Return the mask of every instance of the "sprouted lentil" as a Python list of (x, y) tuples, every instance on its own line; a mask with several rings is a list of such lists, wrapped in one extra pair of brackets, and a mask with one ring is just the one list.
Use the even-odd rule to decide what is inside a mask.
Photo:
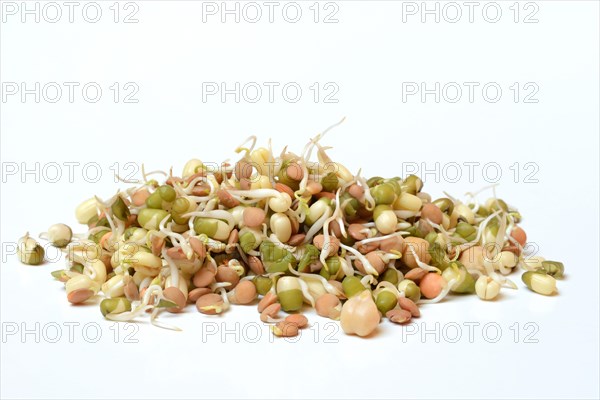
[[(271, 324), (274, 335), (286, 337), (298, 335), (298, 330), (308, 325), (307, 317), (298, 313), (307, 304), (314, 306), (318, 315), (340, 321), (344, 332), (366, 337), (376, 330), (383, 314), (392, 322), (405, 324), (420, 316), (419, 305), (439, 302), (450, 293), (475, 294), (483, 300), (497, 299), (501, 288), (517, 288), (507, 276), (517, 267), (526, 270), (521, 279), (530, 290), (547, 296), (556, 292), (556, 279), (563, 278), (564, 264), (526, 255), (527, 233), (518, 225), (522, 215), (494, 194), (486, 202), (478, 202), (476, 193), (468, 193), (466, 203), (447, 195), (434, 200), (422, 190), (423, 182), (416, 176), (365, 179), (360, 172), (353, 176), (345, 166), (330, 159), (320, 141), (331, 127), (308, 142), (300, 156), (285, 150), (277, 156), (270, 148), (256, 148), (256, 137), (250, 137), (235, 151), (243, 156), (233, 165), (226, 163), (218, 170), (210, 170), (197, 158), (186, 163), (181, 177), (161, 171), (143, 172), (143, 179), (130, 188), (104, 200), (94, 196), (80, 204), (75, 211), (78, 222), (87, 226), (87, 233), (74, 236), (69, 226), (57, 223), (40, 236), (65, 252), (69, 268), (52, 272), (52, 277), (65, 284), (68, 302), (79, 305), (101, 294), (100, 310), (108, 320), (131, 321), (149, 312), (152, 324), (169, 329), (179, 329), (157, 321), (160, 311), (181, 312), (192, 302), (200, 313), (211, 315), (225, 313), (232, 304), (257, 304), (261, 321)], [(44, 248), (27, 234), (19, 240), (18, 257), (25, 264), (37, 265), (44, 261)], [(162, 185), (151, 175), (166, 176)], [(318, 163), (311, 162), (311, 154), (316, 150)], [(290, 314), (286, 318), (279, 317), (280, 310)]]

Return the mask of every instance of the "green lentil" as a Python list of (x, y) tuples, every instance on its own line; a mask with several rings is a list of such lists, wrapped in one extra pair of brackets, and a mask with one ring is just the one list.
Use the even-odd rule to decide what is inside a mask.
[(155, 209), (162, 209), (163, 200), (158, 191), (154, 191), (146, 200), (146, 205), (148, 208)]
[(273, 285), (273, 281), (269, 278), (264, 276), (258, 276), (254, 277), (253, 281), (259, 294), (264, 296), (265, 295), (270, 291)]
[(384, 273), (380, 276), (380, 280), (389, 282), (393, 284), (393, 285), (397, 285), (398, 283), (398, 272), (395, 270), (391, 268), (387, 269), (386, 269)]
[(360, 279), (355, 276), (346, 276), (342, 282), (342, 287), (345, 295), (348, 299), (360, 293), (365, 290), (367, 290), (365, 286), (361, 283)]
[(555, 278), (563, 278), (564, 274), (564, 267), (563, 263), (555, 261), (551, 261), (547, 260), (549, 261), (542, 261), (542, 267), (543, 271), (547, 273), (549, 275), (554, 277)]
[(330, 172), (321, 180), (321, 184), (323, 187), (323, 191), (333, 192), (336, 190), (339, 184), (339, 180), (336, 174), (332, 172)]
[(108, 314), (119, 314), (124, 312), (131, 311), (131, 303), (127, 298), (123, 297), (119, 297), (115, 298), (108, 298), (103, 300), (100, 304), (100, 308), (103, 316), (106, 316)]
[(388, 290), (383, 290), (377, 295), (375, 303), (378, 309), (381, 313), (385, 315), (389, 311), (393, 309), (397, 304), (398, 300), (395, 294)]
[(123, 199), (119, 196), (117, 196), (117, 199), (113, 203), (111, 207), (114, 216), (119, 219), (123, 221), (127, 220), (130, 215), (130, 211)]
[(174, 202), (177, 196), (176, 192), (172, 186), (168, 185), (161, 185), (157, 190), (159, 194), (162, 199), (163, 200), (169, 203)]

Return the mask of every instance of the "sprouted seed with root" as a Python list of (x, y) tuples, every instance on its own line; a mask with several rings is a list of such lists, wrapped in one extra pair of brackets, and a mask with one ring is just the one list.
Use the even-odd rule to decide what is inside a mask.
[[(132, 321), (149, 313), (152, 324), (166, 329), (179, 329), (158, 321), (160, 312), (180, 313), (191, 303), (203, 314), (222, 314), (233, 304), (258, 304), (263, 322), (279, 324), (272, 329), (277, 336), (293, 336), (307, 323), (302, 315), (282, 320), (276, 312), (296, 313), (309, 304), (321, 315), (340, 320), (346, 333), (366, 336), (375, 330), (383, 314), (396, 323), (406, 323), (419, 314), (418, 305), (440, 302), (451, 294), (475, 294), (485, 301), (495, 299), (503, 288), (517, 288), (507, 276), (517, 267), (528, 271), (523, 280), (532, 291), (547, 295), (555, 293), (555, 279), (564, 276), (563, 263), (528, 256), (526, 249), (527, 238), (518, 211), (496, 196), (495, 186), (483, 189), (492, 191), (492, 196), (482, 203), (477, 198), (483, 192), (467, 193), (465, 203), (449, 195), (433, 200), (417, 176), (363, 178), (360, 171), (355, 176), (341, 163), (332, 161), (319, 141), (338, 123), (309, 141), (299, 156), (285, 149), (277, 155), (269, 148), (257, 148), (257, 139), (253, 135), (235, 150), (241, 157), (235, 164), (225, 163), (218, 169), (211, 169), (196, 158), (185, 164), (181, 177), (162, 171), (143, 172), (143, 181), (121, 181), (135, 186), (119, 191), (107, 200), (94, 196), (75, 209), (78, 221), (88, 227), (85, 233), (72, 235), (69, 227), (59, 223), (40, 236), (65, 251), (68, 266), (51, 274), (66, 285), (67, 299), (76, 305), (102, 296), (101, 311), (107, 320)], [(44, 255), (36, 241), (27, 235), (20, 240), (19, 257), (24, 263), (39, 264)], [(164, 177), (163, 184), (150, 177)], [(317, 163), (310, 159), (316, 151)]]

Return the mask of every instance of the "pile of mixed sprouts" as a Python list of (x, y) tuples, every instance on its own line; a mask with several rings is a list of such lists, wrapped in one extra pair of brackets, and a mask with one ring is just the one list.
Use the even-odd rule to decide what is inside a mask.
[[(437, 303), (450, 293), (473, 294), (484, 300), (495, 299), (502, 288), (518, 288), (507, 276), (516, 268), (525, 269), (522, 280), (533, 291), (549, 296), (556, 291), (556, 278), (563, 277), (563, 263), (526, 256), (526, 233), (518, 226), (522, 215), (495, 195), (483, 203), (477, 200), (478, 193), (468, 193), (465, 203), (450, 196), (434, 199), (422, 190), (423, 182), (416, 176), (383, 178), (354, 175), (343, 165), (330, 159), (319, 141), (330, 128), (310, 141), (299, 156), (285, 149), (277, 156), (270, 148), (256, 148), (256, 137), (251, 137), (235, 151), (242, 156), (235, 164), (224, 163), (216, 170), (195, 159), (188, 161), (180, 177), (160, 171), (144, 173), (142, 182), (123, 181), (136, 185), (105, 200), (95, 197), (83, 202), (76, 210), (77, 220), (88, 227), (86, 234), (73, 236), (70, 227), (58, 223), (39, 236), (64, 249), (69, 268), (51, 273), (58, 280), (65, 283), (67, 299), (75, 305), (102, 296), (101, 312), (108, 320), (131, 321), (149, 311), (153, 325), (177, 329), (156, 319), (161, 311), (178, 313), (191, 303), (203, 314), (221, 314), (234, 304), (257, 304), (262, 322), (273, 324), (272, 331), (279, 336), (295, 336), (308, 320), (299, 312), (309, 303), (319, 315), (339, 320), (345, 333), (366, 336), (375, 331), (383, 315), (395, 323), (405, 323), (420, 315), (419, 304)], [(43, 247), (27, 235), (20, 240), (19, 255), (23, 263), (40, 264), (44, 257)], [(150, 177), (163, 174), (163, 184)], [(282, 320), (280, 310), (290, 314)], [(310, 159), (316, 151), (317, 163)]]

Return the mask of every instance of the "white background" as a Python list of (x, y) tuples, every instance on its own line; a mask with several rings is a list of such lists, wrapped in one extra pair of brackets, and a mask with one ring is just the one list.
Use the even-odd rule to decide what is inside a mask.
[[(536, 24), (522, 21), (533, 9), (520, 2), (519, 23), (514, 22), (513, 2), (499, 2), (503, 14), (497, 23), (486, 22), (478, 6), (470, 24), (464, 4), (462, 20), (452, 23), (429, 16), (424, 24), (418, 15), (403, 15), (403, 2), (338, 1), (337, 23), (313, 23), (312, 2), (300, 2), (303, 14), (298, 24), (286, 22), (277, 8), (272, 22), (220, 21), (219, 15), (203, 18), (201, 1), (138, 1), (137, 23), (113, 23), (112, 2), (100, 2), (103, 13), (99, 23), (86, 23), (78, 7), (70, 24), (66, 13), (56, 24), (4, 13), (1, 29), (1, 81), (5, 83), (66, 82), (96, 82), (104, 89), (100, 102), (88, 103), (77, 89), (71, 104), (66, 91), (57, 103), (16, 95), (1, 99), (1, 239), (3, 244), (1, 273), (1, 396), (8, 398), (136, 398), (223, 397), (418, 398), (598, 397), (599, 309), (598, 283), (599, 11), (598, 2), (537, 1)], [(445, 190), (456, 196), (489, 185), (481, 166), (497, 162), (502, 171), (498, 195), (519, 208), (530, 241), (537, 243), (541, 255), (564, 262), (567, 273), (557, 296), (543, 297), (526, 290), (515, 272), (518, 291), (505, 290), (497, 302), (480, 302), (476, 297), (456, 298), (422, 308), (422, 317), (409, 329), (383, 322), (372, 339), (349, 337), (309, 311), (312, 327), (295, 343), (271, 339), (262, 325), (239, 325), (259, 322), (255, 307), (238, 307), (219, 318), (204, 317), (191, 308), (183, 314), (163, 318), (183, 328), (183, 332), (163, 331), (142, 321), (131, 338), (138, 343), (125, 343), (126, 329), (104, 321), (96, 305), (69, 307), (62, 288), (48, 273), (63, 265), (22, 266), (7, 248), (28, 230), (36, 235), (57, 221), (77, 226), (72, 212), (78, 203), (93, 194), (109, 198), (116, 189), (111, 166), (126, 174), (125, 163), (145, 163), (148, 169), (180, 169), (193, 156), (206, 161), (235, 160), (234, 148), (250, 134), (258, 135), (263, 146), (270, 137), (277, 152), (286, 144), (299, 153), (306, 140), (346, 115), (345, 123), (327, 135), (323, 143), (335, 147), (329, 154), (355, 172), (361, 166), (366, 175), (397, 176), (416, 162), (420, 172), (450, 163), (480, 162), (470, 183), (465, 166), (457, 183), (450, 172), (427, 175), (425, 190), (438, 197)], [(256, 104), (213, 96), (203, 103), (202, 82), (259, 82), (298, 83), (304, 90), (298, 103), (287, 102), (277, 90), (273, 104), (264, 98)], [(403, 103), (403, 82), (441, 82), (497, 83), (504, 90), (498, 103), (487, 102), (477, 88), (472, 103), (465, 92), (458, 103), (411, 96)], [(139, 88), (134, 104), (113, 101), (110, 85), (135, 81)], [(314, 102), (309, 86), (334, 82), (339, 88), (335, 103)], [(523, 103), (524, 91), (516, 103), (509, 87), (516, 82), (537, 84), (536, 103)], [(98, 162), (103, 176), (94, 184), (82, 174), (82, 165)], [(524, 180), (528, 161), (538, 167), (533, 183)], [(71, 184), (65, 162), (78, 162)], [(55, 173), (52, 162), (60, 164), (62, 176), (53, 184)], [(68, 323), (79, 323), (70, 344)], [(21, 175), (23, 168), (33, 169), (39, 161), (39, 173)], [(24, 328), (39, 332), (39, 344), (34, 334), (20, 336)], [(56, 323), (62, 330), (57, 343), (48, 343), (56, 334)], [(439, 339), (432, 333), (421, 337), (423, 328), (439, 332)], [(489, 343), (496, 335), (495, 326), (502, 330), (497, 343)], [(468, 324), (478, 322), (470, 341)], [(224, 328), (239, 334), (221, 338)], [(249, 343), (256, 335), (255, 326), (261, 326), (257, 343)], [(519, 162), (520, 175), (515, 179), (513, 164)], [(101, 338), (94, 344), (95, 328), (100, 327)], [(458, 325), (463, 335), (453, 344)], [(19, 330), (14, 336), (6, 333), (16, 326)]]

